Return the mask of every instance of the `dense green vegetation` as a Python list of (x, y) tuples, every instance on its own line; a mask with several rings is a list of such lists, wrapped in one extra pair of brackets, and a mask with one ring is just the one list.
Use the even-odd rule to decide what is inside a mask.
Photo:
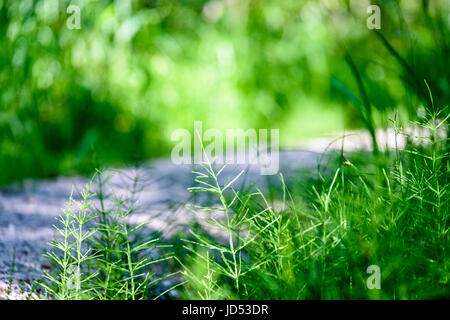
[[(232, 172), (228, 177), (224, 176), (223, 168), (209, 163), (196, 172), (191, 191), (207, 195), (199, 203), (187, 203), (188, 209), (206, 222), (204, 227), (189, 226), (191, 234), (172, 237), (165, 245), (152, 234), (138, 232), (143, 225), (130, 225), (124, 220), (135, 211), (133, 198), (113, 198), (112, 205), (104, 205), (104, 178), (100, 174), (96, 180), (99, 186), (97, 195), (90, 193), (90, 183), (79, 201), (72, 200), (56, 225), (61, 237), (51, 245), (55, 248), (48, 254), (55, 267), (43, 283), (53, 297), (61, 299), (141, 299), (156, 298), (213, 299), (416, 299), (449, 298), (450, 261), (448, 253), (450, 231), (448, 138), (441, 135), (449, 117), (441, 118), (442, 113), (429, 110), (420, 124), (428, 133), (420, 144), (409, 145), (407, 149), (385, 154), (376, 161), (367, 154), (329, 155), (317, 173), (284, 180), (283, 175), (263, 193), (256, 185), (245, 186), (238, 183), (242, 172)], [(380, 269), (379, 287), (373, 288), (367, 284), (369, 265)], [(89, 198), (98, 197), (101, 205), (94, 208)], [(170, 286), (160, 286), (160, 280), (170, 278)], [(398, 135), (398, 113), (392, 121)], [(154, 264), (163, 264), (155, 269)]]
[(70, 1), (81, 7), (81, 30), (66, 28), (68, 1), (36, 0), (1, 0), (0, 6), (0, 167), (0, 185), (30, 176), (51, 176), (76, 170), (91, 172), (96, 163), (121, 164), (166, 154), (171, 146), (170, 133), (180, 127), (192, 129), (193, 120), (200, 119), (210, 128), (280, 128), (282, 144), (293, 144), (300, 138), (357, 127), (387, 126), (387, 115), (398, 109), (402, 111), (403, 119), (415, 118), (418, 105), (430, 102), (422, 79), (427, 80), (433, 91), (436, 105), (447, 105), (449, 96), (447, 57), (449, 53), (448, 3), (444, 0), (428, 1), (375, 1), (382, 9), (382, 27), (380, 31), (366, 29), (367, 1), (221, 1), (129, 0)]
[[(448, 256), (450, 215), (448, 199), (449, 185), (449, 153), (445, 149), (446, 139), (436, 139), (435, 128), (443, 123), (431, 118), (427, 124), (430, 128), (431, 136), (425, 138), (429, 148), (419, 150), (412, 147), (384, 166), (374, 166), (367, 162), (367, 154), (361, 162), (355, 154), (349, 159), (341, 157), (327, 168), (332, 174), (321, 174), (305, 186), (305, 179), (288, 181), (295, 186), (290, 190), (282, 179), (272, 193), (272, 200), (256, 188), (248, 192), (236, 190), (227, 193), (226, 187), (217, 182), (217, 173), (211, 168), (205, 168), (205, 173), (199, 173), (197, 179), (207, 183), (195, 191), (207, 192), (220, 199), (219, 208), (200, 205), (197, 209), (212, 227), (218, 227), (228, 234), (229, 242), (220, 243), (216, 240), (196, 234), (193, 242), (189, 241), (185, 247), (191, 254), (192, 266), (183, 265), (187, 270), (187, 284), (183, 297), (205, 299), (422, 299), (449, 298), (450, 260)], [(379, 266), (381, 273), (379, 289), (369, 288), (367, 268), (372, 265)], [(226, 217), (222, 221), (215, 213), (218, 209)]]

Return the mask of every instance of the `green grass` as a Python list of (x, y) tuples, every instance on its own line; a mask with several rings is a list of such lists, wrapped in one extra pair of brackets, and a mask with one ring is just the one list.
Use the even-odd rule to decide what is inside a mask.
[[(114, 300), (127, 299), (134, 300), (155, 298), (164, 293), (154, 286), (164, 279), (175, 274), (158, 275), (153, 266), (172, 259), (170, 252), (161, 253), (160, 250), (168, 247), (159, 243), (159, 239), (154, 234), (142, 233), (144, 224), (131, 225), (126, 221), (138, 209), (137, 204), (133, 197), (137, 191), (133, 189), (127, 197), (115, 193), (114, 189), (99, 170), (91, 181), (80, 193), (80, 200), (76, 200), (71, 196), (64, 210), (64, 214), (60, 216), (54, 226), (59, 236), (50, 243), (51, 249), (45, 255), (54, 267), (54, 271), (46, 273), (42, 285), (47, 293), (56, 299), (69, 300), (92, 299)], [(132, 177), (134, 188), (139, 184), (138, 177)], [(98, 193), (92, 193), (92, 183), (96, 183)], [(105, 203), (105, 199), (110, 200), (108, 208)]]
[[(191, 299), (424, 299), (449, 298), (450, 260), (448, 256), (449, 240), (449, 179), (448, 108), (437, 111), (433, 105), (427, 109), (427, 115), (416, 124), (427, 130), (427, 135), (419, 137), (420, 145), (409, 142), (404, 150), (397, 149), (378, 154), (359, 152), (324, 156), (325, 162), (314, 172), (285, 180), (281, 173), (278, 180), (270, 180), (268, 190), (261, 191), (257, 186), (243, 186), (238, 183), (242, 172), (234, 172), (225, 178), (223, 169), (208, 163), (199, 171), (195, 171), (195, 186), (188, 190), (207, 196), (208, 201), (187, 204), (187, 209), (203, 219), (206, 224), (202, 229), (191, 225), (191, 234), (172, 239), (171, 253), (148, 261), (145, 255), (139, 258), (132, 253), (156, 246), (157, 238), (135, 243), (130, 236), (144, 231), (127, 224), (124, 218), (133, 212), (133, 207), (116, 201), (111, 210), (90, 211), (88, 186), (76, 212), (69, 206), (61, 220), (63, 240), (53, 244), (55, 250), (63, 254), (48, 253), (57, 266), (58, 274), (48, 277), (46, 287), (53, 297), (64, 299), (84, 298), (95, 299), (128, 299), (157, 297)], [(367, 282), (369, 278), (368, 266), (377, 265), (381, 272), (381, 289), (368, 289)], [(143, 272), (154, 260), (165, 264), (165, 275)], [(161, 278), (172, 277), (174, 285), (157, 293), (152, 287)], [(396, 134), (401, 134), (400, 116), (397, 112), (391, 120)], [(73, 273), (68, 276), (67, 270), (75, 266), (75, 287), (71, 284)], [(213, 236), (211, 230), (220, 231)]]

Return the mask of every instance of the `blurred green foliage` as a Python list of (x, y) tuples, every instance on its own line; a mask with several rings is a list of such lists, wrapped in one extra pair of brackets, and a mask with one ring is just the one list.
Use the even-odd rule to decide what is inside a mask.
[[(380, 126), (387, 120), (386, 112), (396, 108), (407, 111), (412, 119), (419, 105), (428, 101), (423, 78), (430, 84), (437, 105), (447, 105), (449, 96), (449, 6), (447, 0), (423, 1), (389, 1), (323, 0), (319, 1), (193, 0), (94, 0), (76, 1), (52, 0), (0, 0), (0, 168), (0, 184), (31, 176), (50, 176), (77, 170), (91, 170), (97, 160), (116, 165), (166, 154), (171, 146), (170, 133), (180, 127), (192, 129), (193, 120), (201, 119), (207, 127), (226, 128), (280, 128), (282, 143), (291, 143), (301, 138), (363, 125), (360, 114), (350, 98), (365, 99), (345, 56), (350, 56), (361, 77), (374, 120)], [(380, 33), (366, 27), (368, 4), (379, 4), (382, 20)], [(69, 29), (66, 25), (68, 4), (78, 5), (81, 9), (81, 30)]]

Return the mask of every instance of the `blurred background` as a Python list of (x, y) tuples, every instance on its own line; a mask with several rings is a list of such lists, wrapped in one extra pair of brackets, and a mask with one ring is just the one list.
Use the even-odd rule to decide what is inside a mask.
[[(174, 143), (170, 139), (171, 132), (178, 128), (192, 129), (194, 120), (202, 120), (205, 128), (280, 128), (281, 145), (294, 146), (300, 140), (356, 128), (374, 129), (387, 126), (395, 111), (400, 110), (402, 122), (420, 117), (420, 106), (431, 102), (423, 79), (427, 80), (433, 94), (435, 105), (447, 105), (449, 100), (449, 0), (399, 1), (327, 0), (315, 1), (211, 0), (98, 0), (94, 1), (32, 0), (0, 0), (0, 185), (30, 177), (48, 177), (76, 172), (89, 172), (99, 164), (118, 165), (168, 155)], [(381, 7), (381, 30), (369, 30), (366, 25), (370, 3)], [(69, 3), (81, 8), (81, 29), (70, 30), (66, 25)]]

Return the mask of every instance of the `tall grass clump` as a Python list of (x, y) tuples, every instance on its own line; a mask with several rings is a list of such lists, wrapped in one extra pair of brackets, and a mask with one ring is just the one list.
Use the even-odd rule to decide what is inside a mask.
[[(133, 181), (131, 195), (116, 193), (102, 172), (98, 171), (91, 181), (81, 192), (81, 200), (76, 200), (71, 196), (64, 212), (57, 220), (55, 228), (59, 236), (50, 243), (51, 249), (45, 254), (53, 266), (53, 271), (46, 274), (42, 285), (53, 298), (60, 299), (100, 299), (104, 300), (131, 299), (129, 300), (156, 298), (166, 292), (159, 292), (160, 288), (156, 288), (156, 284), (171, 275), (159, 275), (153, 267), (157, 264), (171, 259), (170, 252), (161, 252), (167, 245), (161, 245), (158, 238), (154, 237), (152, 233), (143, 232), (144, 224), (133, 224), (129, 222), (130, 216), (138, 211), (137, 201), (132, 196), (136, 191), (138, 180), (137, 176)], [(96, 181), (98, 193), (92, 193), (92, 185)]]
[[(312, 180), (285, 181), (281, 174), (279, 185), (272, 185), (276, 195), (270, 201), (257, 186), (250, 191), (237, 186), (240, 174), (219, 183), (225, 167), (215, 171), (209, 162), (202, 172), (195, 172), (197, 185), (190, 191), (213, 195), (209, 205), (189, 205), (191, 211), (203, 217), (207, 230), (219, 229), (219, 233), (193, 231), (193, 239), (186, 240), (185, 248), (191, 257), (182, 263), (186, 280), (184, 296), (189, 298), (254, 299), (413, 299), (446, 298), (450, 296), (449, 287), (450, 261), (448, 256), (449, 238), (449, 191), (448, 108), (437, 109), (432, 105), (426, 111), (422, 119), (415, 123), (423, 134), (419, 136), (403, 133), (398, 111), (392, 121), (396, 137), (402, 133), (408, 141), (405, 149), (396, 148), (386, 153), (374, 164), (369, 161), (366, 153), (341, 154)], [(381, 272), (380, 287), (372, 288), (367, 283), (375, 264)]]

